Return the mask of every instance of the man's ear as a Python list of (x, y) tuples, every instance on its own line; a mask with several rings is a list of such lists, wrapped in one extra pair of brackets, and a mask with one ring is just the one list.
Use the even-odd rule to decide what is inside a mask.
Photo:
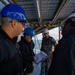
[(18, 23), (14, 20), (12, 20), (11, 25), (14, 29), (15, 28), (17, 24)]

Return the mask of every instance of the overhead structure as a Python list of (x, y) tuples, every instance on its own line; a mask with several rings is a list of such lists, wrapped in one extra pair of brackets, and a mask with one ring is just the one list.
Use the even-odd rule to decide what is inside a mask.
[(60, 24), (58, 23), (61, 22), (65, 19), (71, 14), (75, 12), (75, 0), (0, 0), (0, 2), (4, 4), (5, 5), (9, 3), (16, 3), (23, 7), (26, 12), (27, 21), (29, 22), (31, 26), (35, 29), (35, 33), (38, 34), (42, 32), (45, 28), (51, 29), (56, 27)]

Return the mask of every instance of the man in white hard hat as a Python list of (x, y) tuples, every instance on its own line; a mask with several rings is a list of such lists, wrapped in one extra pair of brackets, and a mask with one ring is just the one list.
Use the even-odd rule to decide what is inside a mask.
[(43, 34), (42, 44), (41, 49), (41, 51), (44, 51), (48, 56), (48, 58), (47, 59), (43, 58), (42, 60), (41, 69), (41, 74), (39, 75), (47, 75), (49, 66), (50, 66), (51, 61), (52, 57), (52, 45), (54, 45), (55, 47), (56, 43), (56, 42), (54, 38), (49, 35), (49, 30), (47, 29), (45, 29), (42, 34)]

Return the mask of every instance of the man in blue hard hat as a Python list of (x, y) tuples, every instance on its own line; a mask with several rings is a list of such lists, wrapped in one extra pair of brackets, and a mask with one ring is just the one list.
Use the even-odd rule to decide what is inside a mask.
[(26, 18), (25, 11), (24, 12), (23, 8), (16, 4), (9, 4), (5, 6), (0, 13), (1, 17), (1, 21), (0, 34), (0, 75), (23, 75), (22, 70), (23, 72), (22, 62), (20, 53), (18, 49), (14, 44), (12, 39), (20, 34), (24, 27), (24, 23), (26, 22)]
[(36, 59), (35, 57), (34, 59), (34, 51), (33, 53), (34, 44), (32, 38), (34, 36), (34, 32), (33, 28), (29, 27), (28, 27), (24, 29), (24, 37), (22, 37), (20, 43), (19, 41), (20, 49), (21, 53), (22, 53), (23, 67), (25, 70), (25, 75), (32, 75), (33, 69), (33, 61), (37, 60)]

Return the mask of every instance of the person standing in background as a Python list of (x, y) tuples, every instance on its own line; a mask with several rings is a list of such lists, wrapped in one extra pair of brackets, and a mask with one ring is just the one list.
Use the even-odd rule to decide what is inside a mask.
[(75, 75), (75, 17), (70, 17), (72, 18), (67, 19), (62, 30), (62, 37), (59, 41), (59, 42), (56, 47), (54, 51), (53, 57), (51, 65), (49, 69), (48, 75)]
[(42, 34), (43, 34), (42, 44), (41, 49), (41, 51), (45, 52), (48, 56), (48, 58), (43, 58), (42, 60), (41, 67), (41, 71), (40, 75), (47, 75), (49, 67), (51, 62), (52, 56), (52, 45), (56, 46), (56, 42), (54, 38), (49, 35), (49, 30), (47, 29), (45, 29)]

